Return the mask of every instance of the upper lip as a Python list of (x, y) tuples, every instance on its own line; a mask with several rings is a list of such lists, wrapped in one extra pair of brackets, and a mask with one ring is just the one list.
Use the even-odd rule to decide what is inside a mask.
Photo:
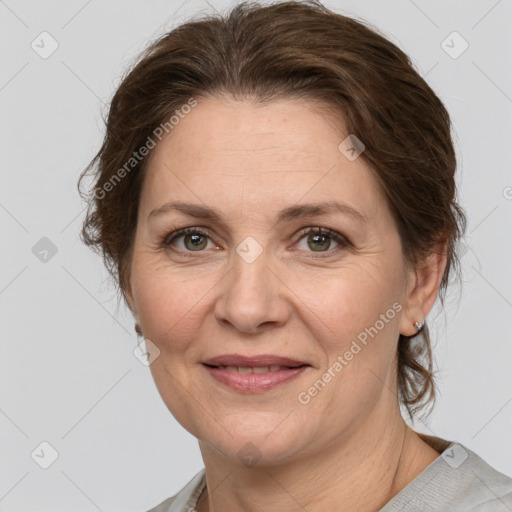
[(285, 367), (297, 367), (307, 365), (307, 363), (294, 359), (268, 354), (264, 354), (253, 356), (247, 356), (236, 354), (227, 354), (214, 357), (203, 361), (203, 364), (214, 366), (227, 366), (250, 367), (282, 366)]

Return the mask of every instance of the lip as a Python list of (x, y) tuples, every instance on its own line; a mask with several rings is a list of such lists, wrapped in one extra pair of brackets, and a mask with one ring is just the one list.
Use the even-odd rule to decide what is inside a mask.
[(280, 366), (294, 368), (307, 364), (306, 362), (270, 354), (264, 354), (253, 356), (246, 356), (238, 354), (227, 354), (214, 357), (203, 361), (203, 364), (213, 366), (237, 366), (245, 367)]
[(203, 365), (212, 377), (218, 382), (226, 386), (239, 393), (250, 394), (263, 393), (288, 382), (296, 378), (307, 370), (311, 366), (302, 366), (294, 368), (281, 369), (276, 371), (263, 373), (240, 373), (223, 368), (209, 366)]
[[(290, 358), (266, 354), (254, 356), (244, 356), (236, 354), (218, 356), (207, 360), (203, 362), (203, 366), (216, 381), (240, 393), (248, 394), (263, 393), (297, 378), (309, 368), (311, 367), (309, 364)], [(283, 367), (276, 371), (270, 371), (263, 373), (240, 373), (224, 368), (227, 366), (250, 367), (259, 367), (278, 366)]]

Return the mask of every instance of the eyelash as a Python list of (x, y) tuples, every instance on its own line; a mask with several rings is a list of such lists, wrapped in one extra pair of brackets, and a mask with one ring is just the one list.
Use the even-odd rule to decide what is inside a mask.
[[(309, 234), (322, 235), (330, 238), (339, 244), (336, 248), (327, 250), (327, 251), (315, 253), (314, 251), (308, 251), (314, 254), (313, 258), (318, 258), (318, 259), (332, 256), (333, 253), (349, 248), (352, 244), (343, 236), (330, 228), (316, 227), (312, 227), (308, 228), (305, 228), (298, 233), (297, 237), (297, 242)], [(187, 228), (183, 228), (165, 235), (161, 240), (161, 246), (168, 249), (174, 241), (179, 238), (188, 234), (198, 234), (206, 237), (213, 241), (209, 234), (201, 228), (191, 227)], [(203, 251), (184, 251), (191, 257), (197, 257), (192, 255), (195, 252), (205, 252)], [(182, 252), (180, 249), (176, 252)], [(325, 254), (325, 256), (321, 256), (321, 254)]]

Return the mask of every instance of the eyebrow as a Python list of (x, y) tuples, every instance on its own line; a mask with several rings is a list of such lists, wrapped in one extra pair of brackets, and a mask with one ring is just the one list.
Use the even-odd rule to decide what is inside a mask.
[[(291, 206), (280, 211), (276, 219), (276, 224), (293, 221), (294, 220), (332, 214), (343, 214), (348, 216), (360, 223), (366, 223), (369, 219), (367, 216), (353, 207), (347, 204), (334, 201), (304, 204)], [(152, 210), (148, 215), (148, 220), (161, 216), (171, 211), (178, 211), (198, 219), (207, 220), (221, 224), (225, 224), (222, 214), (216, 210), (207, 206), (177, 201), (172, 201)]]

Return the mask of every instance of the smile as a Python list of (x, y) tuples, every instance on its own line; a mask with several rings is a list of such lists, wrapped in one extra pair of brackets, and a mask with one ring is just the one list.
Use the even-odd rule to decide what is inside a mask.
[(250, 394), (266, 392), (280, 385), (283, 385), (297, 378), (306, 371), (309, 365), (302, 365), (297, 367), (273, 366), (244, 367), (232, 366), (218, 366), (204, 365), (209, 374), (217, 382), (237, 392)]

